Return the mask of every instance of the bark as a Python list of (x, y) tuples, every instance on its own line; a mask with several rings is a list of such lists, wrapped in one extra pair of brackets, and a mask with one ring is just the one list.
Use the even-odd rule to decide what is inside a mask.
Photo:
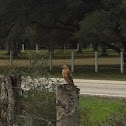
[(102, 44), (102, 52), (101, 56), (108, 56), (106, 45)]
[(17, 41), (13, 42), (9, 42), (8, 40), (7, 44), (7, 48), (8, 56), (10, 54), (10, 50), (14, 51), (13, 52), (13, 56), (18, 56), (18, 55), (20, 52), (20, 45), (21, 47), (20, 42)]
[(114, 50), (118, 53), (120, 54), (120, 48), (115, 46), (116, 45), (112, 45), (108, 43), (105, 43), (105, 45), (109, 48), (113, 49)]
[(80, 126), (79, 108), (79, 90), (81, 90), (76, 87), (77, 86), (66, 84), (62, 84), (64, 85), (58, 85), (57, 87), (56, 102), (57, 119), (56, 126)]
[(94, 51), (98, 51), (98, 43), (95, 43), (94, 46)]
[(8, 107), (7, 111), (8, 109), (7, 114), (8, 114), (7, 118), (7, 122), (8, 126), (13, 126), (14, 122), (14, 96), (12, 86), (12, 82), (10, 77), (8, 77), (6, 81), (6, 85), (8, 94)]
[(14, 76), (10, 76), (12, 83), (14, 95), (15, 107), (14, 105), (15, 111), (15, 115), (20, 115), (22, 112), (22, 95), (21, 82), (21, 76), (20, 75), (16, 75)]
[(13, 54), (13, 56), (18, 56), (18, 55), (20, 51), (19, 46), (19, 42), (17, 41), (15, 41), (12, 46)]
[(124, 51), (123, 58), (124, 56), (124, 64), (126, 67), (126, 42), (122, 42)]
[(10, 49), (11, 51), (10, 47), (10, 43), (11, 42), (7, 41), (7, 54), (10, 55)]
[(83, 43), (81, 42), (79, 42), (79, 48), (78, 53), (82, 53), (83, 51), (82, 52), (83, 48)]
[(2, 126), (13, 126), (18, 124), (16, 124), (16, 120), (18, 117), (22, 112), (22, 97), (21, 80), (21, 76), (19, 75), (13, 75), (15, 76), (10, 76), (5, 79), (3, 78), (0, 79), (3, 81), (0, 81), (1, 87), (1, 120)]
[(3, 126), (7, 126), (7, 112), (8, 104), (7, 93), (7, 89), (5, 81), (3, 81), (3, 78), (0, 78), (1, 82), (0, 80), (1, 90), (1, 122)]

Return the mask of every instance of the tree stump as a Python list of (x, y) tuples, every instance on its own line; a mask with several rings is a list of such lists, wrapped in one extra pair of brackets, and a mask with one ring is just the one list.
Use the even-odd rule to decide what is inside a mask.
[(5, 81), (3, 81), (3, 78), (0, 78), (1, 82), (0, 80), (1, 92), (1, 122), (3, 126), (6, 126), (7, 124), (7, 114), (8, 102), (7, 93), (7, 89)]
[(56, 99), (56, 103), (57, 119), (56, 126), (80, 126), (80, 122), (79, 109), (79, 94), (80, 88), (79, 90), (76, 86), (68, 84), (61, 84), (63, 85), (59, 85), (57, 86)]
[(13, 75), (15, 76), (10, 76), (6, 78), (0, 78), (1, 82), (0, 80), (1, 90), (1, 120), (2, 126), (12, 126), (14, 125), (16, 121), (15, 121), (19, 114), (20, 116), (22, 109), (22, 97), (21, 80), (21, 76), (19, 75)]

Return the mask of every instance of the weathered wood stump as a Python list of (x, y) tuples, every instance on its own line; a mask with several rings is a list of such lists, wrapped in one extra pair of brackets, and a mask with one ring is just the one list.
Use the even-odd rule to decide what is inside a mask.
[(56, 126), (80, 126), (80, 122), (79, 109), (79, 94), (80, 88), (79, 90), (76, 86), (68, 84), (61, 84), (63, 85), (59, 85), (57, 86), (56, 99), (56, 103), (57, 119)]
[(15, 76), (10, 76), (6, 78), (0, 78), (1, 82), (0, 80), (1, 90), (1, 120), (2, 126), (13, 126), (15, 123), (16, 117), (21, 114), (22, 108), (22, 97), (21, 80), (21, 76), (19, 75), (13, 75)]

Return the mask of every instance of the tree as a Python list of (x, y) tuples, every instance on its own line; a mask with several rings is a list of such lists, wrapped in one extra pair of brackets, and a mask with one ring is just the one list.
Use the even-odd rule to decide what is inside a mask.
[(95, 47), (97, 51), (97, 48), (98, 44), (99, 44), (103, 45), (100, 43), (108, 41), (109, 37), (109, 33), (112, 31), (110, 31), (111, 25), (110, 19), (109, 21), (110, 16), (109, 12), (103, 10), (99, 11), (98, 10), (93, 12), (92, 12), (89, 14), (81, 21), (80, 25), (80, 29), (77, 33), (79, 37), (80, 35), (80, 39), (81, 37), (85, 42), (89, 43), (93, 43), (93, 45), (97, 47)]
[[(26, 38), (26, 42), (32, 43), (31, 46), (37, 39), (37, 43), (45, 44), (46, 43), (42, 41), (42, 34), (44, 34), (44, 38), (47, 37), (46, 39), (48, 44), (48, 47), (53, 48), (52, 45), (60, 45), (59, 42), (59, 38), (64, 41), (69, 38), (69, 34), (70, 36), (72, 31), (73, 33), (77, 27), (78, 15), (79, 8), (81, 3), (81, 0), (64, 0), (66, 1), (58, 0), (54, 1), (42, 0), (26, 0), (28, 1), (23, 0), (19, 2), (15, 0), (8, 0), (6, 3), (2, 0), (0, 2), (1, 3), (0, 14), (1, 21), (0, 22), (0, 26), (4, 26), (8, 29), (10, 28), (11, 29), (7, 31), (9, 32), (3, 37), (10, 39), (12, 41), (8, 42), (8, 53), (11, 46), (12, 47), (15, 43), (12, 42), (14, 40), (17, 41), (22, 41)], [(18, 40), (17, 33), (13, 32), (15, 31), (14, 29), (18, 26), (23, 29), (21, 30), (18, 31), (19, 36), (25, 37)], [(34, 32), (30, 31), (26, 31), (27, 27), (31, 28)], [(19, 51), (12, 50), (15, 52), (14, 55), (17, 55)], [(31, 32), (34, 37), (31, 37)], [(61, 39), (65, 37), (67, 39)], [(13, 24), (11, 28), (9, 27)], [(20, 34), (19, 31), (21, 32)], [(56, 44), (51, 44), (54, 43)]]

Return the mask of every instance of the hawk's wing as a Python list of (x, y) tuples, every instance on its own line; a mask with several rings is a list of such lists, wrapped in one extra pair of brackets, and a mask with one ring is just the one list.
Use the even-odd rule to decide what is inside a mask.
[(70, 70), (68, 73), (68, 77), (70, 80), (72, 85), (73, 83), (74, 85), (72, 74)]

